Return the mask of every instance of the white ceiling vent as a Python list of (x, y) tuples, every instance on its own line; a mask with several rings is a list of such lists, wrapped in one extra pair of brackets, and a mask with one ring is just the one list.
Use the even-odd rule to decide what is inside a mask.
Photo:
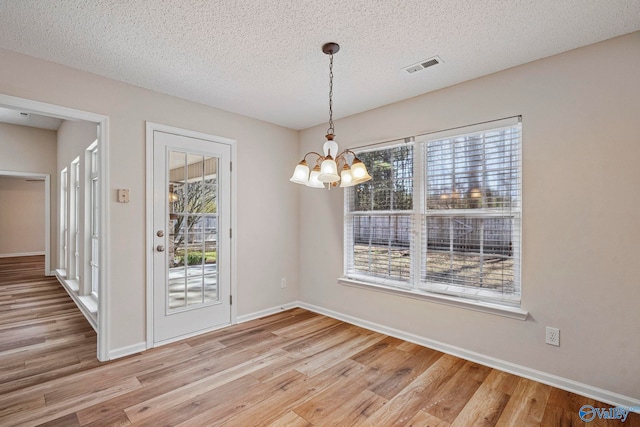
[(424, 60), (417, 63), (403, 68), (403, 69), (409, 73), (412, 73), (434, 66), (443, 62), (437, 55), (432, 57)]

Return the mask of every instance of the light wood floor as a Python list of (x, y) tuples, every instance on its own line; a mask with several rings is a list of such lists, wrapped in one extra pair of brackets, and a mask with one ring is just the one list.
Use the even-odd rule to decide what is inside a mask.
[(152, 425), (157, 426), (332, 426), (540, 426), (640, 426), (639, 414), (631, 414), (624, 424), (619, 421), (581, 423), (577, 412), (582, 405), (607, 406), (592, 400), (300, 309), (291, 310), (107, 363), (96, 362), (96, 335), (57, 282), (43, 276), (43, 257), (0, 258), (0, 426)]

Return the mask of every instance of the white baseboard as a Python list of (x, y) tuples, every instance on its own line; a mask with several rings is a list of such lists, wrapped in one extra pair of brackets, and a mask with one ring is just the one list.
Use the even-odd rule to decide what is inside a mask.
[(41, 255), (45, 255), (45, 251), (40, 251), (36, 252), (28, 252), (18, 253), (0, 254), (0, 258), (18, 257), (31, 256)]
[(640, 413), (640, 400), (575, 381), (519, 365), (437, 341), (372, 322), (310, 304), (298, 302), (297, 306), (308, 310), (377, 332), (430, 348), (490, 367), (587, 397), (592, 398), (598, 401), (616, 406), (621, 406), (631, 408), (636, 412)]
[(240, 316), (237, 316), (236, 323), (241, 323), (256, 319), (277, 313), (294, 308), (300, 307), (300, 302), (291, 302), (288, 303), (255, 312)]
[(127, 356), (147, 350), (146, 342), (141, 342), (136, 344), (135, 344), (115, 349), (109, 351), (109, 360), (111, 360)]

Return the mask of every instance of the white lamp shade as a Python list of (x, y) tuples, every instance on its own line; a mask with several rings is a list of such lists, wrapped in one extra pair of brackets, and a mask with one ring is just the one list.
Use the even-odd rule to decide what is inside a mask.
[(339, 147), (337, 143), (333, 139), (329, 139), (324, 143), (323, 147), (323, 151), (325, 156), (336, 156), (338, 152)]
[(309, 179), (309, 169), (306, 163), (304, 161), (297, 165), (291, 178), (290, 177), (290, 181), (299, 184), (306, 185)]
[(320, 168), (321, 167), (317, 166), (311, 171), (308, 182), (305, 184), (309, 187), (316, 188), (324, 188), (324, 185), (318, 178), (320, 174)]
[(359, 184), (367, 181), (372, 179), (368, 172), (364, 163), (356, 158), (353, 162), (351, 166), (351, 172), (353, 179), (353, 185)]
[(318, 177), (319, 181), (326, 183), (331, 183), (336, 182), (340, 180), (340, 176), (338, 174), (337, 169), (337, 165), (331, 156), (327, 156), (325, 160), (321, 163), (320, 174)]
[(349, 166), (345, 165), (341, 173), (341, 180), (340, 187), (349, 187), (354, 185), (353, 181), (353, 177), (350, 169)]

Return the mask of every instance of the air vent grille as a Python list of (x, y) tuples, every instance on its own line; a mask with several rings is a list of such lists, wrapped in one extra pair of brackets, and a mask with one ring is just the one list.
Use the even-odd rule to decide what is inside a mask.
[(439, 61), (436, 59), (431, 59), (431, 60), (424, 62), (421, 64), (423, 68), (427, 68), (431, 66), (433, 66), (439, 64)]
[(443, 63), (443, 61), (437, 56), (429, 58), (419, 62), (420, 63), (413, 64), (404, 68), (403, 69), (409, 73), (414, 73), (421, 70)]

